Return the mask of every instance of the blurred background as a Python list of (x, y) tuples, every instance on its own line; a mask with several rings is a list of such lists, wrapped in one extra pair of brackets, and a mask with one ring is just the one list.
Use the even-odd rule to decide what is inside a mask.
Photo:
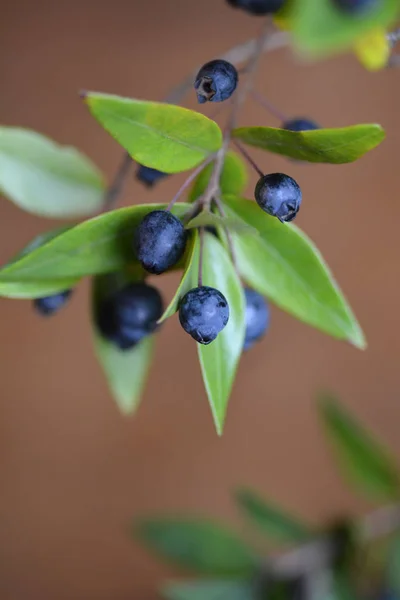
[[(171, 571), (129, 539), (129, 526), (132, 516), (161, 512), (206, 514), (235, 523), (237, 518), (228, 492), (238, 484), (246, 484), (315, 524), (347, 511), (355, 513), (370, 509), (345, 489), (330, 459), (314, 411), (315, 392), (330, 388), (400, 456), (400, 390), (398, 308), (400, 302), (398, 221), (400, 217), (398, 156), (400, 144), (400, 77), (395, 69), (370, 75), (351, 55), (316, 64), (301, 64), (287, 49), (265, 56), (258, 78), (257, 89), (289, 116), (309, 116), (326, 127), (377, 121), (387, 128), (387, 141), (356, 164), (336, 167), (303, 165), (253, 150), (252, 154), (266, 172), (283, 171), (295, 177), (302, 186), (304, 202), (297, 221), (321, 249), (366, 332), (369, 348), (365, 353), (331, 339), (274, 308), (270, 333), (255, 349), (244, 356), (231, 400), (223, 438), (217, 438), (200, 376), (194, 342), (180, 329), (177, 318), (170, 319), (158, 337), (157, 355), (143, 401), (135, 418), (123, 420), (112, 400), (91, 349), (87, 281), (80, 286), (67, 309), (47, 322), (34, 314), (30, 301), (1, 300), (0, 487), (0, 599), (118, 600), (156, 598), (156, 587)], [(260, 21), (228, 8), (224, 0), (129, 0), (68, 2), (3, 0), (0, 27), (0, 122), (32, 128), (62, 143), (81, 147), (111, 179), (123, 152), (90, 116), (76, 93), (82, 88), (158, 100), (192, 69), (257, 33)], [(0, 259), (4, 263), (32, 237), (55, 224), (26, 214), (0, 197)], [(180, 174), (162, 182), (151, 192), (130, 178), (122, 203), (168, 202), (185, 176)], [(278, 121), (249, 99), (240, 117), (243, 125), (279, 125)], [(169, 300), (179, 279), (174, 275), (156, 280)], [(195, 107), (194, 93), (190, 93), (186, 105)]]

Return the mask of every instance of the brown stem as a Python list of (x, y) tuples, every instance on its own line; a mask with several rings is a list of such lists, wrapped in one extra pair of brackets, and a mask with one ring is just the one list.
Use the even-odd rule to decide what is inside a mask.
[(264, 175), (263, 171), (262, 171), (251, 157), (247, 151), (237, 140), (233, 140), (233, 142), (236, 147), (260, 177), (263, 177)]
[(276, 107), (266, 98), (262, 94), (255, 90), (251, 90), (251, 95), (255, 101), (259, 103), (262, 107), (266, 109), (282, 123), (287, 122), (287, 116)]
[(200, 165), (195, 169), (185, 181), (179, 189), (166, 208), (167, 211), (170, 211), (174, 205), (181, 196), (194, 180), (203, 170), (204, 168), (214, 160), (216, 154), (212, 154)]
[(107, 211), (111, 208), (118, 197), (122, 192), (125, 181), (132, 165), (133, 161), (129, 153), (125, 152), (121, 163), (113, 180), (111, 184), (107, 190), (104, 197), (103, 207), (103, 211)]

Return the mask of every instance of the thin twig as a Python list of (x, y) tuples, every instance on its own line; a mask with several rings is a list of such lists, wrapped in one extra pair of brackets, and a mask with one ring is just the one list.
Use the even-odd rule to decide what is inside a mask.
[(236, 147), (239, 151), (244, 157), (247, 161), (257, 173), (260, 177), (263, 177), (264, 175), (263, 171), (262, 171), (251, 157), (247, 151), (237, 140), (233, 140), (233, 142)]
[(199, 257), (198, 274), (198, 286), (202, 288), (203, 282), (203, 271), (204, 249), (204, 231), (205, 233), (204, 227), (200, 227), (199, 233), (200, 239)]
[(200, 165), (195, 169), (185, 181), (179, 189), (166, 208), (167, 211), (170, 211), (171, 209), (177, 201), (198, 175), (203, 171), (203, 169), (215, 159), (215, 154), (212, 154)]
[(276, 107), (266, 98), (262, 94), (255, 90), (251, 90), (250, 94), (256, 102), (257, 102), (274, 116), (283, 124), (287, 119), (286, 115), (282, 112)]
[(104, 197), (103, 210), (106, 211), (110, 209), (113, 205), (116, 200), (121, 193), (127, 176), (133, 163), (132, 159), (129, 153), (125, 152), (121, 163), (111, 184), (107, 190)]
[(271, 25), (267, 19), (265, 25), (257, 41), (252, 43), (253, 53), (248, 60), (247, 71), (247, 77), (244, 83), (238, 90), (234, 96), (232, 108), (225, 131), (223, 144), (216, 157), (214, 164), (214, 168), (210, 178), (209, 184), (204, 195), (204, 208), (209, 209), (212, 199), (219, 193), (219, 182), (226, 154), (231, 140), (232, 130), (234, 129), (239, 111), (245, 101), (253, 82), (253, 77), (259, 61), (266, 44)]

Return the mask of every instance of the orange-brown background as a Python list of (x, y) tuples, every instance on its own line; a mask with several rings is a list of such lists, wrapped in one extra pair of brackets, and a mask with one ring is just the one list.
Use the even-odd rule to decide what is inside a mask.
[[(258, 88), (286, 113), (310, 115), (329, 127), (377, 120), (389, 129), (386, 143), (355, 165), (334, 167), (291, 164), (280, 157), (254, 153), (265, 171), (284, 170), (297, 177), (303, 188), (304, 201), (298, 222), (319, 245), (366, 330), (370, 348), (364, 353), (326, 337), (274, 308), (271, 330), (262, 344), (244, 357), (230, 404), (224, 437), (216, 437), (200, 377), (194, 344), (171, 318), (159, 336), (156, 359), (144, 399), (136, 418), (123, 420), (113, 403), (91, 349), (86, 283), (80, 286), (68, 309), (49, 322), (39, 319), (26, 301), (1, 300), (0, 505), (0, 597), (4, 600), (118, 600), (155, 597), (155, 588), (169, 570), (128, 539), (127, 532), (131, 516), (154, 511), (195, 512), (237, 520), (228, 492), (238, 483), (248, 484), (316, 523), (343, 510), (366, 510), (343, 486), (333, 467), (321, 436), (314, 408), (314, 394), (320, 387), (333, 389), (400, 454), (399, 286), (399, 150), (400, 146), (399, 75), (395, 70), (370, 75), (350, 56), (311, 66), (298, 64), (286, 51), (265, 58), (258, 81)], [(227, 8), (223, 0), (129, 0), (68, 2), (3, 0), (0, 24), (0, 111), (2, 123), (28, 127), (85, 150), (111, 178), (122, 150), (91, 118), (76, 94), (81, 87), (159, 100), (171, 85), (200, 63), (255, 34), (259, 21)], [(0, 258), (4, 262), (36, 233), (54, 225), (24, 213), (1, 198)], [(169, 201), (183, 175), (165, 181), (151, 193), (130, 179), (123, 202)], [(249, 101), (241, 118), (243, 124), (278, 124), (263, 109)], [(178, 280), (173, 276), (158, 281), (169, 298)]]

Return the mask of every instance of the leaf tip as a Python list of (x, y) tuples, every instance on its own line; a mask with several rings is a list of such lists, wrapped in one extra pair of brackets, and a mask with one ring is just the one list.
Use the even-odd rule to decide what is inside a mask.
[(358, 349), (363, 351), (367, 349), (368, 345), (365, 335), (358, 323), (357, 323), (351, 335), (348, 340), (354, 347)]

